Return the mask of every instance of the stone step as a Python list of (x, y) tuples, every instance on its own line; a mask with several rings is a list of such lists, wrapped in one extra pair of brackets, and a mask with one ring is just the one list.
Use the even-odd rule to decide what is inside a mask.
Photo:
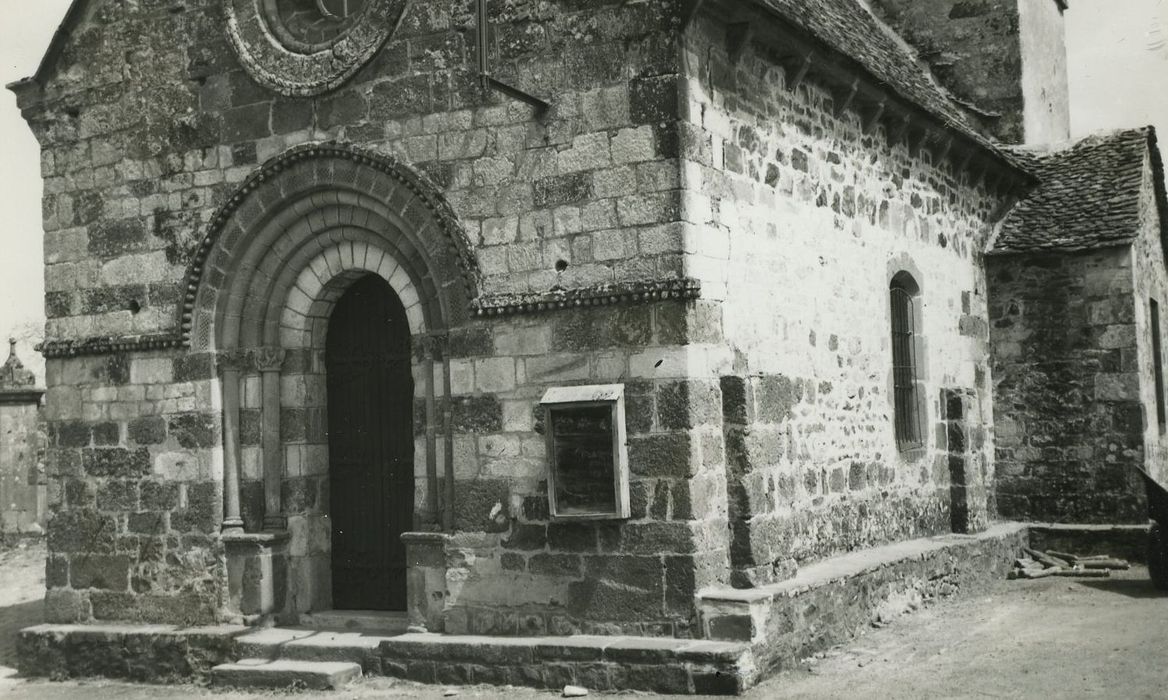
[(245, 688), (328, 690), (340, 689), (361, 676), (361, 668), (357, 663), (308, 661), (281, 659), (246, 658), (234, 663), (221, 664), (212, 669), (212, 684), (218, 686)]
[(408, 630), (408, 618), (405, 612), (368, 611), (340, 610), (342, 611), (321, 611), (310, 613), (302, 613), (299, 617), (299, 627), (322, 630), (334, 631), (378, 633), (382, 635), (403, 634)]
[(242, 635), (236, 640), (240, 654), (247, 657), (274, 660), (278, 659), (285, 660), (346, 662), (359, 664), (366, 674), (379, 674), (381, 669), (379, 647), (382, 642), (393, 637), (355, 632), (335, 632), (297, 628), (269, 628)]

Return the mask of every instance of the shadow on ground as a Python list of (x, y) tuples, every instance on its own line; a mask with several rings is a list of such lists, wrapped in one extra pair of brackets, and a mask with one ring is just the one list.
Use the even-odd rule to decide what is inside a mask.
[(1160, 598), (1168, 598), (1168, 592), (1156, 589), (1149, 578), (1110, 578), (1103, 579), (1079, 581), (1081, 585), (1105, 592), (1114, 593), (1137, 599)]
[(42, 623), (43, 617), (43, 603), (39, 600), (34, 600), (0, 608), (0, 666), (14, 669), (17, 665), (16, 648), (16, 641), (20, 629)]

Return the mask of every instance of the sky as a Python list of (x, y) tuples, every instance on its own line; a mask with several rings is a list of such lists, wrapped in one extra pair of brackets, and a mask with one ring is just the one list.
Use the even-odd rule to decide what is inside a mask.
[[(1168, 139), (1168, 0), (1071, 0), (1066, 22), (1073, 132), (1077, 137), (1102, 129), (1155, 124), (1163, 139)], [(19, 355), (43, 379), (43, 364), (30, 345), (41, 340), (43, 323), (43, 268), (40, 197), (39, 148), (16, 107), (13, 94), (0, 90), (0, 239), (4, 244), (0, 251), (0, 339), (11, 334), (20, 338)], [(0, 0), (5, 12), (0, 27), (0, 85), (33, 74), (69, 4), (69, 0)]]

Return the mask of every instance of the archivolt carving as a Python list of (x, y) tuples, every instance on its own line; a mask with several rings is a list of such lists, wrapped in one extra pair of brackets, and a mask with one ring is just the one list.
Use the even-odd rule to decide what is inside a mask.
[(183, 344), (201, 350), (264, 345), (278, 337), (278, 314), (267, 310), (281, 305), (299, 273), (319, 251), (345, 241), (387, 251), (406, 269), (423, 302), (427, 328), (438, 330), (466, 320), (478, 292), (480, 274), (469, 242), (455, 215), (437, 189), (414, 170), (392, 158), (339, 143), (301, 145), (274, 159), (245, 181), (214, 218), (188, 271), (180, 321)]

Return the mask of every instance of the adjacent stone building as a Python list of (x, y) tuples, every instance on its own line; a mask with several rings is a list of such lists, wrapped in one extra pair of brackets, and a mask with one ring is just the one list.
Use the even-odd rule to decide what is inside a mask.
[[(1044, 168), (986, 133), (985, 114), (952, 97), (893, 30), (856, 0), (433, 1), (375, 0), (126, 2), (76, 1), (37, 75), (11, 87), (44, 152), (50, 500), (47, 612), (51, 621), (254, 622), (334, 609), (409, 610), (411, 623), (435, 631), (497, 635), (590, 633), (702, 638), (698, 594), (782, 582), (806, 564), (849, 551), (931, 534), (981, 531), (995, 514), (994, 383), (990, 301), (984, 251), (1019, 199), (1044, 188)], [(1067, 131), (1062, 41), (1033, 42), (1030, 33), (1061, 37), (1061, 3), (1021, 2), (1027, 21), (1000, 28), (1023, 56), (1044, 56), (1052, 91), (1033, 99), (1028, 68), (988, 76), (1011, 94), (994, 102), (1011, 141)], [(1155, 280), (1163, 260), (1139, 258)]]
[(12, 339), (8, 359), (0, 368), (0, 535), (43, 534), (47, 512), (47, 481), (44, 466), (45, 435), (41, 403), (45, 391), (37, 386), (36, 376), (26, 369), (17, 355), (16, 340)]
[(1066, 140), (1070, 135), (1070, 111), (1063, 13), (1069, 8), (1066, 0), (936, 0), (927, 3), (916, 0), (872, 0), (871, 7), (904, 37), (918, 52), (941, 83), (961, 98), (979, 124), (1005, 143), (1049, 144)]
[(1168, 222), (1162, 161), (1153, 128), (1102, 134), (1076, 143), (1025, 152), (1044, 184), (1008, 216), (992, 245), (987, 263), (994, 360), (997, 471), (996, 494), (999, 513), (1006, 518), (1062, 522), (1146, 522), (1144, 488), (1132, 466), (1144, 467), (1157, 479), (1165, 482), (1165, 400), (1161, 342), (1165, 330), (1159, 307), (1168, 291), (1163, 261)]

